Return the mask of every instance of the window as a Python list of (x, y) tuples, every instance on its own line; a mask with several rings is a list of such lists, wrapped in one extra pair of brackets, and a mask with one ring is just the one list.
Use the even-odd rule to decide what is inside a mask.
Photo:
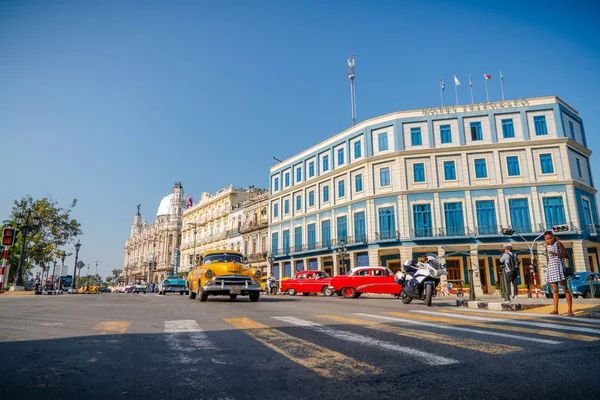
[(288, 172), (289, 173), (285, 173), (284, 177), (285, 187), (289, 187), (290, 185), (290, 173)]
[(475, 174), (476, 178), (486, 178), (488, 177), (487, 172), (486, 160), (484, 159), (476, 159), (474, 160), (475, 168)]
[(338, 184), (338, 197), (344, 197), (345, 195), (345, 188), (344, 181), (339, 181)]
[(566, 220), (563, 203), (562, 197), (544, 197), (543, 200), (544, 209), (546, 224), (546, 229), (552, 229), (553, 225), (565, 224)]
[(278, 204), (274, 204), (273, 209), (273, 217), (277, 218), (278, 216)]
[(413, 206), (414, 232), (414, 237), (427, 237), (432, 236), (432, 224), (431, 211), (430, 204), (418, 204)]
[(355, 176), (355, 192), (362, 192), (363, 188), (362, 187), (362, 174), (359, 174)]
[(502, 121), (501, 119), (502, 128), (503, 138), (515, 138), (513, 121), (512, 119), (503, 119)]
[(520, 174), (519, 160), (517, 156), (511, 156), (506, 158), (508, 171), (508, 176), (519, 176)]
[(573, 140), (577, 139), (575, 137), (574, 126), (572, 121), (568, 121), (570, 134), (570, 135)]
[(383, 207), (379, 209), (379, 240), (396, 239), (395, 215), (394, 207)]
[(302, 227), (296, 227), (294, 230), (294, 239), (295, 251), (297, 252), (302, 251)]
[(450, 125), (441, 125), (440, 128), (440, 133), (441, 143), (444, 144), (448, 143), (452, 143), (451, 130), (451, 129)]
[(323, 202), (328, 202), (329, 200), (329, 188), (328, 186), (324, 186), (323, 189)]
[(299, 194), (297, 197), (296, 195), (296, 210), (299, 211), (301, 210), (302, 206), (302, 198)]
[(472, 141), (476, 141), (483, 140), (482, 130), (481, 126), (481, 122), (471, 122), (470, 125), (471, 135), (471, 139)]
[(361, 157), (361, 142), (359, 141), (355, 141), (353, 147), (354, 145), (354, 158), (356, 159)]
[(365, 219), (365, 215), (364, 211), (354, 213), (354, 226), (355, 242), (365, 242), (366, 240)]
[(546, 122), (546, 117), (544, 116), (534, 116), (534, 125), (535, 131), (537, 136), (546, 135), (548, 134)]
[(274, 179), (274, 191), (278, 191), (279, 189), (279, 178), (277, 177), (275, 178)]
[(296, 182), (300, 182), (301, 180), (302, 172), (300, 168), (299, 168), (297, 169), (296, 170)]
[(383, 133), (378, 134), (378, 147), (379, 151), (383, 151), (388, 150), (388, 136), (387, 132), (383, 132)]
[(283, 233), (282, 237), (283, 239), (283, 253), (285, 254), (289, 253), (290, 247), (290, 234), (289, 230), (285, 230), (281, 233)]
[(576, 165), (578, 173), (578, 177), (580, 178), (584, 177), (582, 175), (582, 171), (580, 159), (578, 158), (576, 158)]
[(446, 227), (446, 236), (464, 236), (464, 224), (462, 204), (461, 202), (455, 202), (451, 203), (444, 203), (444, 211)]
[(499, 230), (497, 226), (495, 208), (495, 204), (493, 200), (484, 200), (480, 201), (476, 201), (476, 210), (478, 227), (477, 228), (477, 233), (480, 235), (484, 235), (497, 234)]
[(308, 250), (312, 250), (315, 249), (316, 245), (316, 228), (314, 223), (307, 225), (307, 238)]
[(424, 165), (423, 163), (419, 163), (417, 164), (413, 164), (413, 179), (415, 183), (424, 182), (425, 182), (425, 172)]
[(343, 165), (344, 163), (344, 150), (345, 149), (341, 148), (337, 150), (338, 161), (338, 165)]
[(381, 169), (380, 170), (380, 186), (389, 186), (390, 184), (390, 172), (389, 168), (383, 168)]
[(284, 214), (289, 214), (289, 200), (286, 199), (284, 202)]
[(528, 233), (532, 232), (532, 227), (531, 227), (529, 210), (528, 205), (528, 201), (525, 197), (521, 199), (509, 199), (509, 209), (512, 227), (519, 233)]
[(587, 226), (593, 225), (592, 224), (592, 218), (590, 202), (586, 199), (582, 199), (583, 205), (584, 221), (586, 225)]
[(315, 174), (314, 161), (310, 161), (312, 162), (309, 162), (309, 177), (313, 177)]
[(278, 253), (278, 232), (274, 232), (272, 235), (272, 241), (271, 250), (274, 255), (277, 255)]
[(414, 146), (418, 146), (422, 145), (421, 128), (411, 128), (411, 145)]
[(309, 207), (313, 207), (315, 204), (315, 202), (314, 191), (310, 191), (308, 195), (309, 199)]
[(328, 155), (324, 155), (323, 158), (323, 172), (325, 172), (329, 170), (329, 157)]
[(452, 180), (456, 180), (456, 173), (455, 162), (453, 161), (445, 161), (444, 164), (444, 174), (445, 180), (449, 181)]
[(540, 157), (540, 161), (542, 174), (553, 174), (554, 172), (553, 164), (552, 159), (552, 155), (550, 154), (541, 154)]
[(347, 217), (345, 216), (341, 216), (337, 218), (337, 237), (338, 241), (344, 239), (344, 241), (347, 237)]
[(322, 247), (329, 247), (331, 244), (330, 239), (331, 241), (330, 228), (330, 220), (326, 220), (321, 222), (321, 228), (322, 232), (321, 233), (321, 237)]

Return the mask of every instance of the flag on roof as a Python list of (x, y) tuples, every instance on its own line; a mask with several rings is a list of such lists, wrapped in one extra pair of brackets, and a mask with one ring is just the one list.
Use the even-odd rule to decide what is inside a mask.
[(456, 76), (455, 74), (454, 76), (455, 86), (459, 86), (460, 84), (460, 82)]
[(439, 78), (441, 90), (444, 91), (445, 89), (445, 84), (441, 78), (441, 77)]
[(487, 80), (491, 79), (491, 75), (484, 73), (484, 78)]
[(502, 70), (499, 70), (499, 74), (501, 82), (502, 84), (504, 81), (503, 75), (501, 71)]
[(471, 73), (469, 73), (469, 82), (471, 89), (473, 85), (472, 86)]

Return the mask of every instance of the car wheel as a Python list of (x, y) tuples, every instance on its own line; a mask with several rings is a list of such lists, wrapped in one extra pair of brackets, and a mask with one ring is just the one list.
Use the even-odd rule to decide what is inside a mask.
[(184, 293), (185, 292), (180, 292), (180, 295), (183, 295)]
[(341, 291), (344, 298), (354, 298), (356, 294), (356, 290), (354, 288), (350, 287), (346, 287), (341, 289)]
[(206, 302), (208, 298), (208, 293), (207, 293), (200, 287), (198, 291), (198, 295), (200, 303), (201, 302)]
[(329, 287), (324, 287), (322, 290), (323, 295), (328, 297), (333, 296), (334, 292), (333, 290), (328, 288)]
[(310, 292), (303, 292), (302, 294), (305, 296), (309, 296), (310, 294)]
[(287, 295), (294, 296), (296, 295), (296, 290), (292, 288), (291, 288), (289, 289), (288, 289), (287, 293), (289, 294)]
[(192, 300), (196, 298), (196, 293), (191, 290), (189, 290), (188, 293), (188, 298)]
[(251, 302), (257, 302), (259, 300), (260, 296), (260, 292), (256, 291), (257, 292), (252, 292), (249, 294), (249, 298)]

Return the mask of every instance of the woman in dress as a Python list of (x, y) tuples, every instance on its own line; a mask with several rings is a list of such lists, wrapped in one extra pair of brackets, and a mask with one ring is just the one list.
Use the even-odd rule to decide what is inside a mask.
[(572, 307), (572, 297), (566, 283), (565, 264), (565, 259), (568, 259), (568, 254), (563, 244), (559, 241), (550, 230), (544, 234), (548, 259), (548, 263), (547, 282), (552, 286), (553, 294), (553, 300), (554, 310), (549, 314), (558, 314), (558, 304), (559, 300), (558, 285), (559, 282), (566, 296), (568, 308), (567, 316), (573, 316)]

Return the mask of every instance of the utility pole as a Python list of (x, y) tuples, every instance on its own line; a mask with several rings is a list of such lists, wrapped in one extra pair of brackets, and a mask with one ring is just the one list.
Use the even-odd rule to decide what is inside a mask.
[(97, 276), (97, 272), (98, 264), (101, 263), (102, 263), (102, 261), (96, 260), (92, 262), (96, 263), (95, 264), (95, 273), (94, 280), (95, 280)]

